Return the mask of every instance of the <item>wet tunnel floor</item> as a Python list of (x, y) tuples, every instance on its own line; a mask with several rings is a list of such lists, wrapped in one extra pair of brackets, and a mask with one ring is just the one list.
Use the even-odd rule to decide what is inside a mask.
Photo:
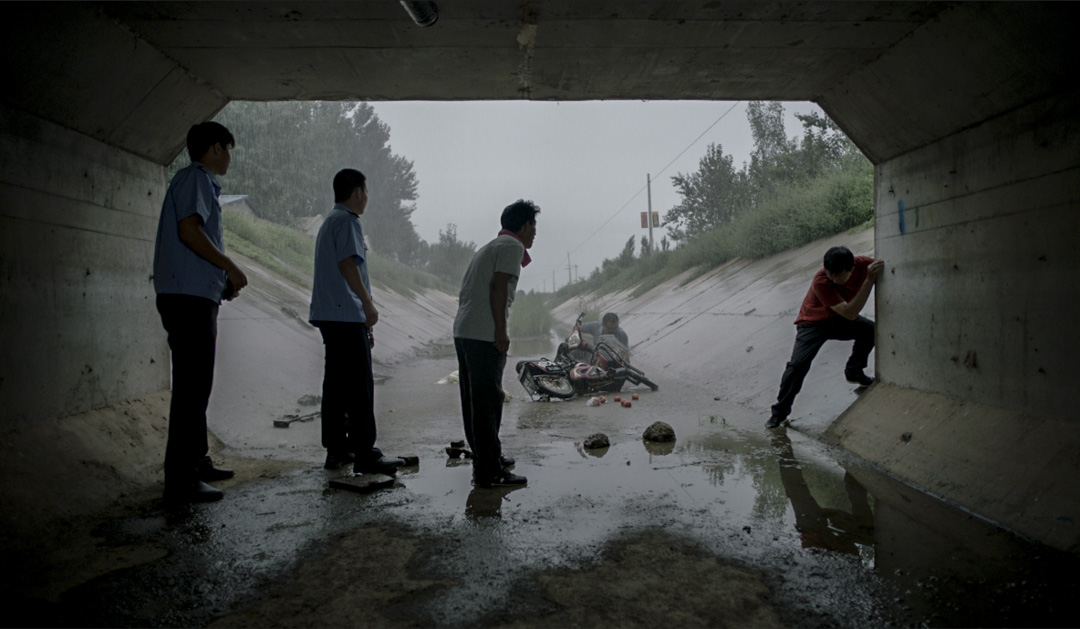
[[(223, 461), (267, 462), (223, 486), (227, 495), (223, 502), (165, 512), (156, 500), (142, 508), (44, 533), (41, 545), (9, 558), (4, 587), (16, 600), (5, 625), (157, 626), (1073, 626), (1080, 620), (1070, 603), (1078, 582), (1075, 558), (1023, 540), (894, 480), (793, 430), (765, 431), (757, 414), (685, 385), (664, 382), (659, 392), (642, 391), (633, 408), (584, 406), (584, 401), (530, 402), (508, 372), (503, 444), (530, 485), (514, 490), (472, 488), (469, 462), (447, 457), (444, 446), (461, 437), (455, 386), (430, 384), (453, 369), (452, 361), (437, 359), (398, 368), (378, 390), (380, 444), (387, 453), (419, 455), (420, 466), (402, 471), (393, 487), (366, 495), (328, 489), (328, 479), (347, 473), (323, 471), (317, 421), (283, 430), (264, 425), (214, 427), (232, 447)], [(656, 419), (674, 426), (676, 443), (646, 446), (640, 435)], [(587, 451), (580, 444), (595, 431), (607, 434), (613, 445), (604, 451)]]

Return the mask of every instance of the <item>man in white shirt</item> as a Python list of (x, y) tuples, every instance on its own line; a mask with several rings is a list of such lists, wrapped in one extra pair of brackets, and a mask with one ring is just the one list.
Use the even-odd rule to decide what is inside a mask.
[(541, 210), (530, 201), (520, 200), (504, 208), (501, 218), (502, 230), (496, 238), (479, 249), (472, 259), (463, 279), (453, 331), (459, 367), (459, 383), (465, 434), (473, 453), (473, 481), (479, 487), (526, 485), (526, 478), (512, 473), (508, 469), (515, 461), (502, 455), (499, 434), (504, 396), (501, 384), (509, 343), (507, 324), (510, 306), (515, 296), (518, 277), (522, 268), (531, 261), (527, 249), (531, 248), (536, 234), (536, 215)]

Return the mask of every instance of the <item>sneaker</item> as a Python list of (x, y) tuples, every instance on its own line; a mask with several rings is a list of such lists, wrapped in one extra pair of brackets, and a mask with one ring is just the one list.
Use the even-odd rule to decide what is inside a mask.
[(868, 386), (874, 383), (874, 379), (866, 376), (862, 369), (857, 370), (846, 370), (845, 373), (846, 381), (857, 384), (861, 386)]
[(766, 429), (772, 429), (777, 428), (781, 426), (786, 419), (775, 415), (772, 415), (765, 425)]
[(324, 469), (331, 470), (336, 469), (346, 464), (353, 463), (355, 460), (355, 455), (350, 452), (334, 450), (328, 450), (326, 460), (324, 464)]
[(479, 487), (485, 488), (517, 486), (523, 486), (527, 484), (526, 477), (514, 474), (507, 470), (502, 470), (501, 472), (492, 477), (474, 477), (474, 484)]

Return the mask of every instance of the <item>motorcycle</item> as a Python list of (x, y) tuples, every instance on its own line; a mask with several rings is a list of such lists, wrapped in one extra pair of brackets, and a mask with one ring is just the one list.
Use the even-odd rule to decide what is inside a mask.
[(583, 312), (577, 319), (570, 335), (558, 348), (554, 360), (543, 358), (536, 361), (521, 361), (517, 363), (516, 370), (522, 385), (531, 397), (544, 396), (567, 399), (577, 395), (586, 395), (591, 393), (620, 391), (627, 381), (637, 385), (644, 384), (655, 392), (659, 387), (645, 376), (643, 372), (630, 364), (626, 356), (627, 350), (612, 335), (602, 335), (594, 346), (584, 339), (580, 329), (585, 313)]

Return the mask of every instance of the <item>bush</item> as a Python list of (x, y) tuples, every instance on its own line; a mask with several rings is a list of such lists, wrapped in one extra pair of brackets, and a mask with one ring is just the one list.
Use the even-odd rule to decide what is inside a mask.
[(515, 299), (510, 310), (509, 327), (514, 337), (534, 337), (547, 336), (551, 330), (553, 318), (550, 310), (547, 305), (545, 295), (537, 293), (519, 293)]
[[(315, 238), (294, 229), (251, 216), (230, 208), (224, 208), (222, 213), (226, 247), (251, 259), (280, 276), (310, 289), (313, 285)], [(434, 289), (456, 295), (456, 288), (445, 281), (396, 261), (390, 260), (374, 251), (369, 251), (368, 259), (369, 275), (373, 285), (386, 287), (406, 296), (412, 296), (426, 289)]]

